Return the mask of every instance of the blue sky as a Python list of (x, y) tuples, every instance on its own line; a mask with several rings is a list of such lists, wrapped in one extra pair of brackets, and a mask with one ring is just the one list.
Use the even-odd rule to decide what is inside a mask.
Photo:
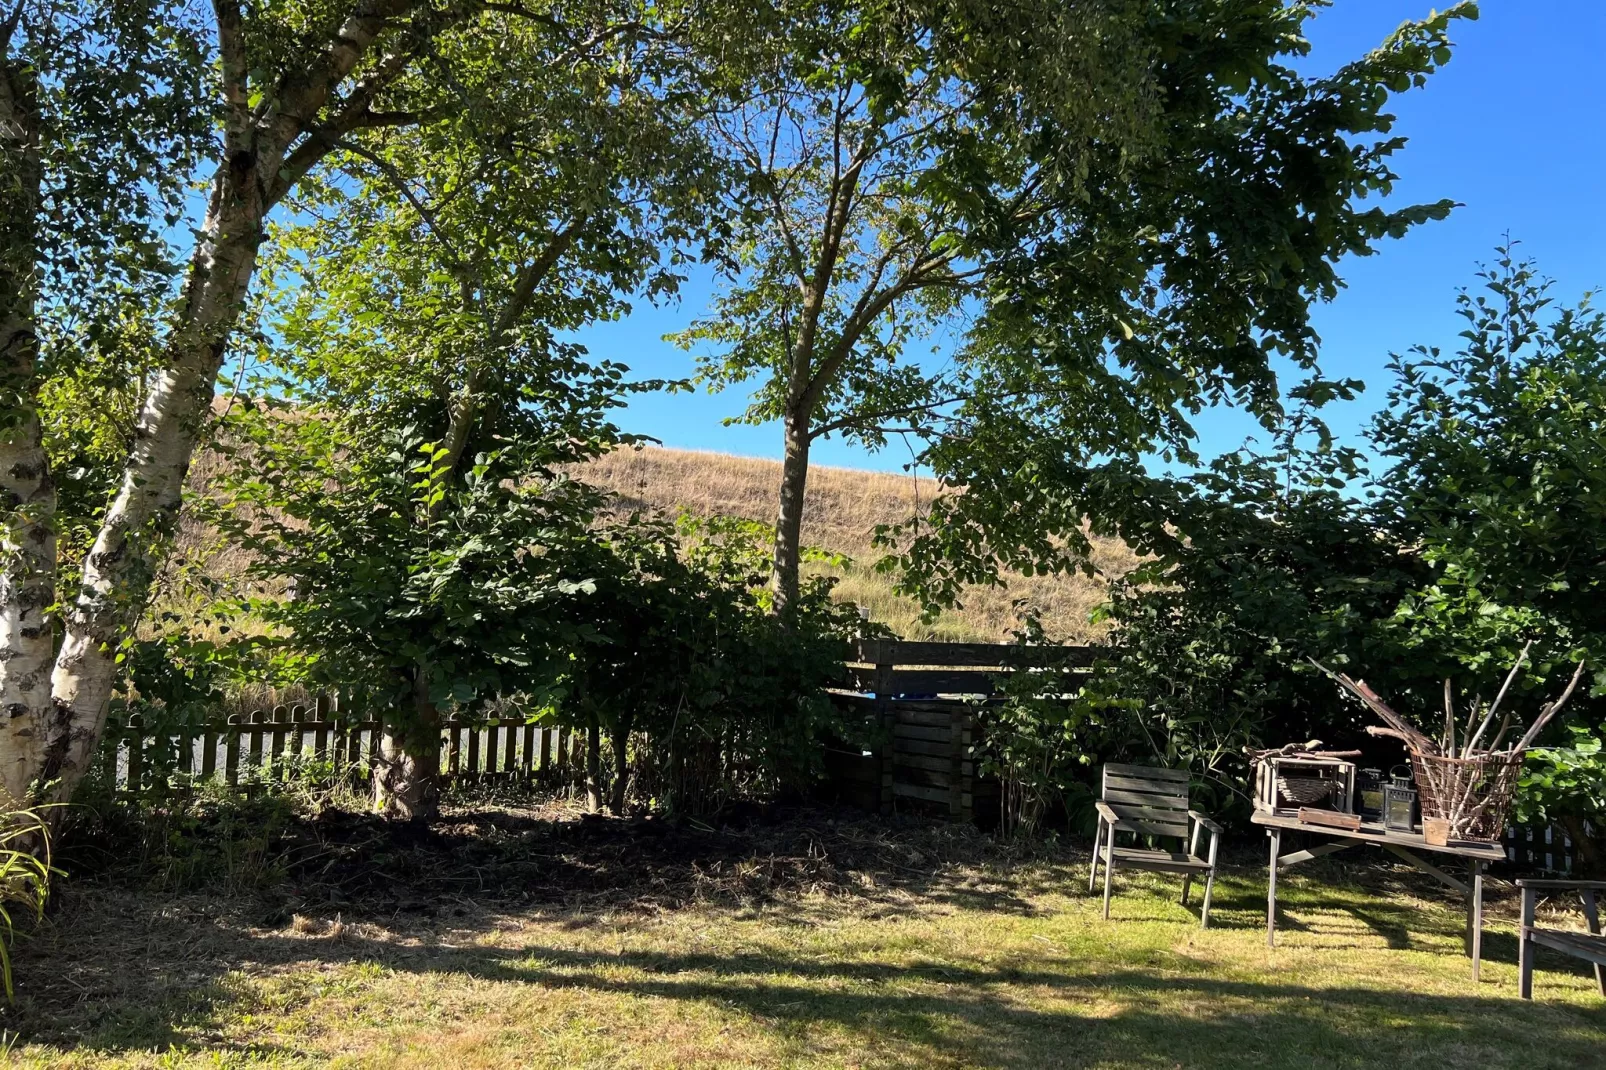
[[(1410, 142), (1395, 158), (1395, 205), (1450, 197), (1464, 204), (1446, 221), (1425, 225), (1370, 258), (1351, 258), (1340, 267), (1348, 289), (1313, 313), (1327, 373), (1363, 379), (1369, 390), (1357, 403), (1329, 408), (1328, 420), (1342, 436), (1354, 436), (1384, 396), (1388, 354), (1421, 343), (1453, 348), (1460, 325), (1452, 306), (1457, 288), (1472, 284), (1476, 263), (1488, 260), (1506, 232), (1557, 282), (1556, 296), (1570, 302), (1584, 290), (1606, 285), (1606, 4), (1606, 0), (1484, 0), (1480, 21), (1455, 26), (1455, 58), (1422, 89), (1395, 98), (1396, 130)], [(627, 430), (652, 436), (671, 446), (771, 457), (780, 455), (779, 427), (722, 426), (721, 420), (743, 409), (744, 396), (729, 391), (723, 395), (651, 395), (636, 399), (621, 419)], [(642, 378), (690, 376), (692, 358), (660, 338), (696, 317), (713, 290), (711, 277), (691, 277), (678, 307), (640, 307), (629, 319), (589, 330), (583, 338), (596, 355), (624, 361)], [(1401, 21), (1426, 14), (1430, 6), (1408, 0), (1339, 0), (1307, 26), (1314, 50), (1305, 67), (1311, 74), (1324, 73), (1378, 45)], [(1255, 428), (1241, 413), (1220, 409), (1196, 421), (1206, 457), (1234, 448)], [(878, 455), (834, 440), (815, 444), (815, 463), (898, 470), (910, 459), (898, 446)]]

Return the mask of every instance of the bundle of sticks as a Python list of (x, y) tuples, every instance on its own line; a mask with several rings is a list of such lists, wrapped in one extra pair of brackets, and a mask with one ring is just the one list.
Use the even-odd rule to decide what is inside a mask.
[(1400, 739), (1412, 751), (1423, 799), (1423, 814), (1448, 819), (1454, 836), (1471, 835), (1478, 826), (1499, 826), (1523, 753), (1569, 701), (1581, 679), (1586, 663), (1581, 659), (1560, 697), (1543, 705), (1532, 723), (1506, 751), (1499, 750), (1514, 724), (1509, 708), (1486, 746), (1480, 746), (1498, 714), (1510, 688), (1527, 659), (1531, 643), (1524, 647), (1492, 702), (1485, 707), (1477, 697), (1471, 701), (1464, 729), (1460, 727), (1453, 705), (1451, 679), (1444, 680), (1443, 700), (1445, 717), (1442, 738), (1435, 740), (1387, 705), (1366, 683), (1311, 661), (1387, 725), (1367, 727), (1368, 735)]
[[(1495, 753), (1513, 725), (1509, 709), (1488, 745), (1480, 749), (1479, 745), (1495, 718), (1511, 686), (1527, 659), (1531, 641), (1521, 651), (1494, 700), (1481, 710), (1481, 700), (1475, 697), (1470, 704), (1465, 729), (1457, 736), (1457, 719), (1453, 707), (1451, 678), (1444, 679), (1443, 698), (1445, 721), (1442, 740), (1435, 740), (1415, 727), (1404, 717), (1389, 707), (1365, 682), (1331, 670), (1312, 659), (1311, 663), (1332, 678), (1382, 720), (1388, 727), (1368, 726), (1367, 733), (1376, 737), (1392, 737), (1401, 740), (1414, 751), (1440, 757), (1467, 759), (1478, 753)], [(1511, 749), (1512, 753), (1524, 751), (1570, 700), (1583, 674), (1586, 661), (1580, 660), (1568, 684), (1559, 698), (1542, 706), (1539, 714)]]

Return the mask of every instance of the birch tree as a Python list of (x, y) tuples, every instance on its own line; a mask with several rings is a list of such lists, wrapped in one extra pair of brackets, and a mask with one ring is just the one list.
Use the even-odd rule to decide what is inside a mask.
[[(0, 805), (27, 803), (30, 786), (51, 765), (72, 725), (52, 692), (59, 637), (58, 588), (70, 597), (81, 569), (81, 547), (61, 544), (61, 478), (51, 465), (52, 412), (41, 392), (69, 380), (109, 344), (117, 319), (132, 309), (160, 302), (171, 272), (163, 233), (179, 219), (187, 174), (205, 145), (209, 126), (200, 56), (202, 28), (180, 8), (160, 0), (115, 0), (102, 4), (61, 0), (23, 0), (0, 6)], [(83, 522), (68, 478), (68, 535)]]
[[(142, 393), (120, 478), (71, 588), (50, 594), (50, 475), (37, 451), (27, 415), (33, 387), (23, 387), (7, 439), (6, 565), (7, 623), (0, 635), (0, 687), (14, 713), (0, 742), (0, 778), (12, 798), (62, 799), (71, 794), (100, 739), (121, 646), (132, 630), (173, 529), (191, 456), (206, 429), (214, 384), (242, 320), (270, 217), (345, 138), (368, 130), (428, 125), (462, 107), (450, 71), (438, 62), (443, 42), (470, 39), (495, 42), (513, 24), (539, 26), (550, 60), (559, 67), (605, 40), (647, 29), (640, 11), (597, 5), (435, 3), (428, 0), (337, 0), (312, 6), (215, 0), (200, 51), (189, 60), (209, 75), (215, 132), (199, 172), (206, 190), (205, 204), (192, 224), (194, 244), (176, 272), (170, 307), (159, 332), (157, 360)], [(46, 133), (12, 121), (7, 127), (7, 168), (27, 177), (32, 153), (48, 156)], [(6, 106), (12, 119), (27, 113), (30, 65), (10, 62)], [(8, 327), (7, 359), (15, 367), (26, 362), (25, 327)], [(49, 10), (35, 19), (7, 11), (8, 44), (22, 25), (51, 26)], [(14, 299), (6, 322), (18, 322)], [(38, 679), (48, 663), (48, 690)], [(53, 135), (70, 144), (72, 131)]]

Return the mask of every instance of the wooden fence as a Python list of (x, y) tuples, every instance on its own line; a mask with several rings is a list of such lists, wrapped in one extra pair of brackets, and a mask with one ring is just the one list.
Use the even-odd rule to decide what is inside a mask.
[(1013, 644), (965, 644), (877, 640), (861, 642), (837, 701), (871, 721), (881, 742), (872, 750), (828, 746), (826, 792), (841, 802), (886, 813), (902, 808), (941, 813), (957, 821), (990, 820), (997, 806), (999, 786), (977, 775), (977, 753), (985, 726), (985, 709), (998, 698), (998, 679), (1015, 671), (1051, 665), (1084, 668), (1093, 664), (1094, 650), (1084, 647), (1024, 647)]
[[(1575, 858), (1575, 847), (1569, 834), (1561, 826), (1523, 825), (1508, 824), (1505, 830), (1504, 843), (1508, 861), (1523, 870), (1541, 870), (1565, 875), (1573, 872)], [(1595, 835), (1591, 827), (1587, 822), (1585, 828), (1587, 834)]]
[[(326, 779), (365, 774), (380, 748), (381, 720), (342, 715), (336, 696), (320, 696), (313, 706), (291, 705), (216, 720), (161, 727), (146, 726), (139, 714), (109, 725), (101, 757), (103, 782), (118, 795), (159, 792), (170, 785), (170, 775), (182, 781), (222, 780), (231, 786), (284, 779), (298, 771)], [(453, 716), (442, 725), (442, 774), (448, 779), (524, 781), (553, 787), (571, 784), (583, 766), (583, 738), (566, 729), (540, 727), (515, 718), (468, 721)]]

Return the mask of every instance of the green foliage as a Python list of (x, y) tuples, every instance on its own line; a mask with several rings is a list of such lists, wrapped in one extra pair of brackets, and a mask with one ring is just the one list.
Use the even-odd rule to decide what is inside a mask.
[[(20, 130), (7, 132), (0, 168), (7, 206), (0, 228), (0, 302), (26, 301), (17, 311), (33, 320), (39, 360), (0, 368), (0, 435), (29, 410), (39, 414), (58, 499), (55, 519), (66, 589), (91, 541), (131, 443), (138, 394), (156, 361), (156, 324), (175, 292), (176, 237), (196, 165), (212, 145), (211, 69), (204, 59), (208, 29), (193, 5), (163, 0), (21, 0), (6, 6), (9, 27), (0, 47), (0, 68), (25, 99), (20, 110), (37, 125), (32, 140)], [(11, 198), (28, 196), (24, 144), (38, 152), (38, 201), (25, 207)]]
[(513, 698), (539, 709), (576, 637), (565, 598), (590, 591), (597, 493), (560, 472), (625, 440), (609, 417), (633, 389), (620, 363), (592, 358), (569, 333), (628, 312), (633, 296), (670, 297), (689, 248), (718, 231), (705, 206), (719, 178), (687, 119), (701, 99), (670, 8), (598, 4), (583, 13), (597, 28), (576, 37), (563, 21), (505, 9), (483, 14), (496, 33), (447, 33), (434, 43), (433, 59), (450, 71), (450, 102), (440, 101), (441, 80), (423, 72), (395, 87), (401, 99), (437, 110), (425, 125), (379, 123), (351, 134), (296, 188), (296, 211), (278, 231), (259, 317), (261, 374), (229, 423), (236, 468), (228, 479), (225, 528), (254, 556), (252, 612), (275, 629), (260, 646), (275, 656), (274, 672), (313, 684), (358, 685), (390, 708), (403, 748), (431, 778), (437, 717), (447, 706), (470, 716)]
[(1078, 155), (1086, 194), (1057, 211), (999, 231), (1000, 245), (1013, 250), (989, 271), (984, 313), (967, 340), (961, 397), (942, 435), (920, 458), (946, 483), (966, 491), (937, 499), (929, 520), (881, 532), (884, 543), (897, 551), (903, 587), (934, 609), (955, 604), (967, 585), (1000, 582), (1000, 569), (1048, 573), (1088, 567), (1085, 523), (1144, 548), (1164, 537), (1165, 516), (1147, 507), (1143, 458), (1195, 465), (1193, 416), (1211, 404), (1235, 403), (1275, 430), (1285, 418), (1276, 366), (1283, 361), (1303, 377), (1314, 371), (1318, 339), (1310, 324), (1309, 306), (1338, 292), (1337, 263), (1450, 211), (1449, 200), (1387, 210), (1364, 202), (1392, 188), (1391, 158), (1405, 143), (1391, 134), (1390, 95), (1421, 84), (1449, 58), (1451, 24), (1477, 14), (1468, 3), (1403, 26), (1377, 49), (1322, 78), (1305, 78), (1290, 63), (1310, 50), (1302, 30), (1315, 5), (1185, 1), (1147, 5), (1159, 140), (1151, 152), (1132, 158), (1097, 143)]
[(218, 780), (187, 785), (176, 783), (160, 797), (113, 800), (94, 779), (86, 780), (78, 800), (66, 816), (64, 864), (80, 877), (93, 876), (106, 869), (132, 875), (156, 891), (177, 894), (204, 892), (233, 894), (261, 892), (283, 878), (287, 841), (299, 817), (315, 817), (329, 795), (328, 781), (318, 777), (327, 771), (298, 765), (286, 777), (267, 782), (244, 776), (238, 790)]
[(788, 625), (770, 611), (771, 594), (765, 588), (771, 528), (742, 520), (683, 518), (674, 526), (634, 517), (603, 529), (587, 569), (588, 589), (569, 598), (565, 635), (572, 637), (553, 687), (555, 716), (578, 728), (596, 724), (611, 742), (614, 758), (613, 804), (620, 807), (625, 797), (626, 741), (635, 735), (636, 798), (668, 808), (707, 811), (730, 799), (768, 796), (784, 786), (802, 785), (819, 771), (821, 736), (842, 733), (840, 718), (823, 687), (839, 676), (860, 623), (852, 607), (832, 602), (826, 580), (806, 584)]
[(446, 479), (437, 471), (442, 449), (409, 429), (396, 431), (339, 413), (292, 411), (265, 407), (244, 409), (230, 424), (239, 461), (224, 482), (228, 496), (219, 522), (252, 556), (251, 574), (265, 584), (292, 581), (293, 597), (262, 595), (249, 600), (249, 611), (276, 629), (272, 636), (252, 642), (273, 655), (275, 676), (312, 687), (357, 686), (403, 709), (421, 689), (434, 703), (476, 709), (492, 698), (539, 687), (565, 638), (558, 602), (589, 585), (576, 556), (587, 542), (598, 493), (541, 468), (527, 450), (481, 454), (459, 478)]
[(52, 829), (38, 810), (20, 809), (0, 814), (0, 978), (8, 1001), (15, 998), (10, 949), (16, 938), (16, 925), (12, 910), (21, 906), (37, 920), (42, 919), (49, 892), (50, 877), (57, 872), (51, 864), (50, 838)]
[(1169, 530), (1147, 548), (1157, 556), (1114, 584), (1105, 615), (1117, 628), (1083, 701), (1116, 715), (1127, 710), (1130, 755), (1159, 757), (1166, 765), (1190, 767), (1222, 792), (1221, 810), (1233, 794), (1242, 802), (1246, 771), (1243, 747), (1319, 738), (1331, 745), (1359, 745), (1365, 718), (1359, 709), (1342, 703), (1327, 680), (1309, 669), (1306, 658), (1359, 667), (1375, 685), (1390, 691), (1402, 675), (1394, 654), (1376, 634), (1404, 594), (1426, 578), (1421, 560), (1378, 536), (1367, 510), (1346, 488), (1359, 471), (1355, 452), (1334, 447), (1313, 406), (1331, 396), (1324, 385), (1306, 389), (1271, 453), (1229, 453), (1195, 476), (1178, 482), (1159, 480), (1145, 488), (1148, 506), (1173, 519)]
[(120, 652), (119, 663), (126, 680), (126, 697), (112, 700), (114, 711), (138, 712), (149, 726), (193, 720), (215, 710), (224, 698), (223, 683), (237, 661), (226, 645), (207, 639), (199, 639), (181, 628), (171, 628), (151, 638), (132, 641)]
[(1413, 648), (1437, 646), (1452, 664), (1488, 675), (1509, 667), (1526, 641), (1536, 640), (1527, 687), (1544, 688), (1558, 671), (1588, 654), (1600, 680), (1606, 680), (1606, 605), (1599, 562), (1606, 558), (1606, 316), (1593, 308), (1589, 294), (1575, 307), (1555, 307), (1548, 283), (1505, 246), (1492, 267), (1479, 273), (1481, 288), (1458, 298), (1458, 311), (1466, 323), (1461, 350), (1453, 354), (1419, 346), (1391, 363), (1397, 379), (1371, 436), (1392, 466), (1380, 478), (1382, 515), (1399, 543), (1421, 545), (1435, 579), (1400, 606), (1399, 621)]
[[(1391, 466), (1360, 495), (1367, 474), (1356, 451), (1337, 447), (1317, 415), (1321, 405), (1350, 398), (1359, 384), (1313, 380), (1300, 387), (1271, 452), (1236, 451), (1186, 479), (1152, 479), (1118, 468), (1100, 472), (1097, 496), (1123, 490), (1122, 520), (1144, 533), (1150, 560), (1115, 585), (1105, 615), (1117, 628), (1082, 702), (1130, 728), (1129, 737), (1105, 736), (1103, 757), (1138, 754), (1185, 766), (1230, 791), (1244, 782), (1243, 748), (1319, 738), (1332, 746), (1373, 746), (1361, 732), (1369, 719), (1305, 664), (1310, 657), (1362, 676), (1394, 706), (1432, 729), (1442, 718), (1442, 680), (1451, 678), (1457, 709), (1492, 690), (1530, 639), (1534, 664), (1507, 698), (1516, 714), (1554, 696), (1568, 663), (1602, 653), (1597, 589), (1606, 489), (1600, 435), (1606, 420), (1606, 321), (1587, 307), (1551, 309), (1544, 283), (1503, 249), (1497, 268), (1482, 275), (1486, 289), (1458, 300), (1469, 327), (1457, 355), (1417, 349), (1417, 360), (1395, 360), (1397, 383), (1371, 437)], [(1583, 746), (1537, 752), (1519, 802), (1523, 815), (1587, 817), (1599, 711), (1583, 706), (1570, 727)]]
[(741, 422), (793, 421), (808, 438), (840, 433), (879, 447), (893, 426), (927, 426), (945, 383), (909, 362), (910, 349), (969, 317), (964, 305), (984, 264), (1003, 253), (998, 215), (1034, 220), (1080, 192), (1083, 173), (1071, 147), (1092, 139), (1116, 152), (1140, 150), (1147, 137), (1152, 88), (1145, 81), (1135, 6), (1049, 3), (913, 5), (882, 0), (805, 0), (775, 4), (734, 65), (742, 81), (734, 105), (713, 115), (709, 134), (744, 180), (732, 189), (727, 205), (735, 226), (728, 284), (705, 316), (677, 339), (698, 354), (700, 378), (714, 390), (751, 382), (756, 386)]
[[(978, 765), (981, 774), (999, 779), (1002, 790), (1000, 830), (1005, 836), (1036, 837), (1059, 805), (1065, 807), (1074, 826), (1090, 807), (1091, 797), (1083, 782), (1101, 747), (1099, 710), (1077, 698), (1083, 683), (1067, 664), (1050, 662), (1037, 668), (1014, 672), (1002, 678), (999, 691), (1000, 702), (987, 710), (985, 735)], [(1029, 620), (1015, 639), (1023, 649), (1028, 645), (1041, 652), (1046, 637), (1035, 620)]]
[(1606, 748), (1600, 731), (1574, 725), (1569, 728), (1571, 746), (1542, 748), (1531, 751), (1519, 787), (1517, 814), (1519, 821), (1558, 822), (1568, 818), (1598, 821), (1606, 814)]
[[(1371, 435), (1392, 465), (1380, 479), (1383, 518), (1397, 541), (1420, 546), (1433, 578), (1403, 600), (1390, 623), (1406, 653), (1425, 673), (1466, 674), (1484, 686), (1531, 641), (1532, 669), (1517, 680), (1513, 693), (1531, 706), (1553, 695), (1573, 663), (1587, 657), (1597, 695), (1606, 684), (1606, 619), (1600, 562), (1606, 559), (1606, 320), (1587, 293), (1576, 305), (1556, 305), (1548, 282), (1507, 245), (1479, 276), (1481, 286), (1458, 299), (1463, 344), (1453, 355), (1420, 346), (1392, 362), (1397, 381)], [(1572, 745), (1533, 750), (1518, 796), (1518, 815), (1563, 823), (1589, 860), (1602, 854), (1602, 714), (1596, 703), (1581, 706), (1548, 734)], [(1593, 843), (1582, 826), (1586, 818), (1597, 825)]]

